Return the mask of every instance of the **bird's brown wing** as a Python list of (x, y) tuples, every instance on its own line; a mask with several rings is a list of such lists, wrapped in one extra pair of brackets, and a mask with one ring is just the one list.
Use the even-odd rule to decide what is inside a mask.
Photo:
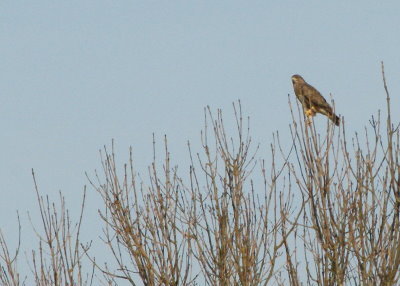
[(332, 116), (332, 109), (323, 96), (312, 86), (308, 84), (304, 84), (302, 88), (303, 94), (308, 104), (318, 112), (328, 116)]
[(327, 102), (325, 99), (315, 88), (308, 84), (304, 84), (302, 87), (302, 92), (305, 99), (306, 105), (308, 105), (307, 109), (308, 108), (315, 112), (321, 113), (331, 119), (336, 125), (340, 125), (340, 118), (334, 113), (332, 108)]

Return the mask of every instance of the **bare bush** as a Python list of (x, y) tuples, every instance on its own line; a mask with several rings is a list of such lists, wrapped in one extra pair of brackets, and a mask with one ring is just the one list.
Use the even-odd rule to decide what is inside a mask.
[[(400, 247), (400, 129), (392, 121), (390, 106), (390, 98), (382, 63), (382, 74), (387, 105), (385, 120), (380, 115), (372, 118), (362, 135), (356, 133), (354, 138), (348, 139), (344, 118), (340, 127), (334, 127), (330, 121), (321, 131), (319, 125), (305, 124), (303, 111), (290, 105), (293, 121), (290, 127), (290, 142), (282, 142), (278, 132), (273, 133), (270, 160), (257, 159), (259, 148), (252, 143), (248, 118), (244, 121), (240, 102), (233, 105), (234, 117), (233, 124), (225, 123), (220, 109), (213, 113), (209, 107), (205, 111), (205, 125), (201, 135), (201, 149), (196, 153), (188, 143), (189, 169), (184, 174), (173, 164), (165, 136), (162, 160), (157, 159), (155, 139), (153, 139), (153, 160), (144, 179), (137, 173), (131, 148), (128, 162), (119, 171), (113, 144), (110, 153), (106, 147), (101, 154), (103, 170), (88, 180), (104, 201), (98, 215), (104, 225), (102, 239), (112, 258), (104, 263), (97, 263), (90, 250), (90, 244), (83, 245), (80, 238), (85, 202), (85, 191), (77, 223), (73, 223), (61, 192), (59, 205), (40, 195), (33, 173), (42, 227), (33, 227), (39, 241), (38, 248), (31, 253), (30, 262), (34, 283), (38, 285), (89, 285), (93, 283), (94, 271), (100, 271), (99, 283), (105, 285), (117, 285), (124, 282), (133, 285), (399, 285)], [(0, 230), (0, 284), (5, 285), (24, 285), (17, 263), (21, 244), (12, 252)]]
[(25, 285), (21, 281), (20, 275), (17, 264), (17, 259), (20, 251), (21, 235), (21, 227), (19, 215), (18, 216), (18, 244), (16, 248), (15, 253), (11, 253), (7, 242), (2, 231), (0, 229), (0, 279), (1, 285), (8, 286), (14, 286)]
[[(32, 268), (34, 279), (36, 285), (91, 285), (92, 281), (93, 275), (87, 274), (82, 270), (82, 260), (84, 253), (81, 247), (80, 236), (86, 192), (84, 191), (78, 222), (74, 225), (70, 218), (69, 212), (65, 205), (65, 199), (60, 192), (60, 205), (58, 206), (54, 203), (50, 202), (48, 196), (44, 197), (40, 195), (36, 181), (35, 175), (32, 171), (42, 224), (42, 230), (34, 229), (39, 241), (39, 245), (37, 250), (32, 250)], [(90, 248), (87, 244), (86, 249)]]
[(158, 172), (157, 164), (155, 160), (149, 169), (150, 186), (146, 187), (142, 184), (137, 182), (137, 175), (133, 168), (132, 151), (129, 164), (124, 167), (123, 179), (119, 180), (116, 167), (114, 153), (109, 154), (105, 149), (105, 157), (103, 161), (103, 169), (105, 177), (105, 183), (92, 184), (103, 198), (105, 209), (99, 213), (105, 224), (104, 241), (110, 250), (118, 266), (117, 270), (113, 271), (109, 270), (107, 265), (99, 267), (106, 276), (110, 283), (116, 283), (114, 278), (123, 278), (135, 286), (139, 277), (144, 285), (186, 285), (190, 283), (190, 254), (185, 237), (185, 225), (181, 224), (179, 218), (179, 207), (181, 192), (181, 182), (174, 168), (170, 167), (170, 156), (165, 141), (165, 157), (161, 176)]
[[(297, 186), (308, 198), (303, 218), (303, 223), (298, 225), (298, 232), (304, 248), (304, 258), (297, 260), (290, 259), (290, 263), (306, 262), (307, 284), (313, 285), (397, 285), (399, 276), (399, 205), (399, 130), (391, 123), (390, 100), (382, 63), (382, 73), (387, 99), (387, 108), (386, 131), (382, 134), (380, 116), (377, 120), (372, 117), (370, 129), (365, 128), (365, 140), (362, 142), (358, 134), (348, 143), (344, 123), (338, 131), (329, 122), (325, 133), (318, 133), (313, 125), (303, 125), (301, 120), (293, 120), (292, 137), (295, 142), (296, 163), (289, 164), (291, 174), (295, 177)], [(294, 277), (298, 283), (300, 278)], [(354, 150), (349, 150), (351, 144)]]
[[(104, 241), (114, 257), (117, 267), (111, 270), (108, 265), (98, 266), (110, 282), (116, 284), (118, 278), (125, 279), (135, 286), (139, 280), (146, 285), (187, 285), (202, 281), (212, 285), (267, 285), (278, 271), (277, 259), (282, 256), (281, 248), (295, 227), (301, 208), (290, 224), (285, 221), (293, 215), (291, 204), (294, 195), (290, 192), (285, 193), (277, 181), (286, 163), (279, 167), (273, 162), (269, 176), (262, 161), (259, 177), (263, 187), (257, 192), (250, 177), (256, 165), (255, 155), (257, 148), (251, 151), (251, 141), (248, 126), (245, 130), (240, 104), (235, 107), (235, 135), (227, 136), (220, 109), (215, 120), (209, 108), (206, 113), (206, 123), (202, 138), (203, 148), (203, 155), (198, 154), (196, 160), (189, 148), (191, 159), (189, 183), (185, 184), (176, 167), (172, 168), (165, 138), (165, 157), (160, 176), (155, 156), (149, 171), (149, 185), (138, 181), (131, 154), (129, 163), (124, 166), (122, 180), (117, 172), (114, 152), (108, 153), (106, 149), (103, 164), (104, 180), (98, 174), (96, 182), (90, 181), (104, 200), (105, 210), (99, 213), (105, 224)], [(211, 126), (211, 136), (207, 130)], [(208, 141), (212, 137), (212, 146)]]
[[(277, 259), (281, 254), (280, 250), (288, 236), (293, 231), (293, 227), (285, 229), (285, 223), (291, 211), (290, 204), (291, 192), (283, 193), (284, 186), (280, 185), (277, 181), (286, 162), (279, 168), (273, 160), (269, 176), (262, 161), (260, 177), (263, 187), (260, 192), (256, 190), (250, 177), (256, 164), (255, 155), (257, 150), (251, 151), (251, 138), (249, 134), (249, 127), (244, 126), (240, 102), (238, 106), (234, 105), (236, 138), (228, 137), (220, 109), (215, 120), (209, 108), (206, 114), (206, 127), (202, 137), (203, 157), (198, 153), (200, 171), (195, 168), (196, 164), (192, 157), (190, 193), (192, 201), (190, 215), (187, 220), (190, 227), (194, 255), (200, 265), (206, 281), (212, 285), (266, 285), (274, 276), (277, 267)], [(207, 133), (209, 124), (211, 128), (211, 136)], [(272, 148), (272, 158), (275, 159), (274, 149)], [(200, 184), (206, 182), (205, 187)]]

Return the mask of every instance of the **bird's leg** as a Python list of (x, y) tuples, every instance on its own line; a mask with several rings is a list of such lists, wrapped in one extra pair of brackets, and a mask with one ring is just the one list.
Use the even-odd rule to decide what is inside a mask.
[(309, 117), (313, 116), (313, 112), (312, 109), (308, 109), (305, 111), (305, 115), (308, 117)]
[(307, 118), (306, 123), (307, 125), (311, 125), (312, 123), (312, 117), (315, 116), (316, 112), (315, 109), (311, 108), (309, 110), (308, 108), (305, 112), (305, 114)]
[(315, 116), (317, 112), (315, 107), (313, 106), (312, 105), (310, 111), (311, 109), (311, 116)]

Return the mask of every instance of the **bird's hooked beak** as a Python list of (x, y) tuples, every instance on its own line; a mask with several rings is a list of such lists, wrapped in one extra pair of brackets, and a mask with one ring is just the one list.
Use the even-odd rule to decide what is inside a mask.
[(291, 77), (292, 81), (293, 84), (298, 83), (304, 82), (303, 78), (301, 76), (297, 74), (295, 75), (294, 75)]

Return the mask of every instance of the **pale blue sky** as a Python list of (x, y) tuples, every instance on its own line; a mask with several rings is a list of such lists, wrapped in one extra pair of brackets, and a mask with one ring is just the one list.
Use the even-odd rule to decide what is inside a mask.
[[(145, 173), (152, 157), (151, 150), (152, 132), (160, 144), (163, 135), (167, 134), (175, 164), (187, 164), (186, 140), (198, 141), (203, 122), (203, 109), (206, 105), (224, 110), (226, 120), (233, 120), (231, 102), (241, 99), (245, 114), (250, 115), (253, 136), (266, 150), (275, 130), (280, 130), (281, 136), (287, 136), (290, 117), (286, 96), (293, 93), (290, 76), (298, 73), (327, 96), (332, 93), (338, 112), (345, 117), (349, 131), (360, 130), (376, 110), (385, 106), (380, 70), (380, 60), (385, 62), (388, 83), (392, 96), (393, 117), (398, 121), (400, 117), (399, 83), (400, 73), (400, 1), (230, 1), (81, 1), (0, 1), (0, 92), (0, 129), (2, 133), (0, 144), (0, 175), (2, 199), (0, 203), (0, 226), (11, 239), (16, 233), (14, 214), (19, 209), (25, 232), (30, 228), (26, 215), (27, 210), (33, 211), (36, 207), (30, 169), (35, 168), (41, 192), (52, 195), (61, 189), (73, 211), (87, 181), (84, 174), (100, 168), (98, 149), (115, 139), (119, 158), (126, 161), (129, 146), (133, 146), (139, 172)], [(91, 191), (87, 219), (95, 219), (99, 202)], [(93, 231), (98, 231), (100, 226), (93, 224)]]

